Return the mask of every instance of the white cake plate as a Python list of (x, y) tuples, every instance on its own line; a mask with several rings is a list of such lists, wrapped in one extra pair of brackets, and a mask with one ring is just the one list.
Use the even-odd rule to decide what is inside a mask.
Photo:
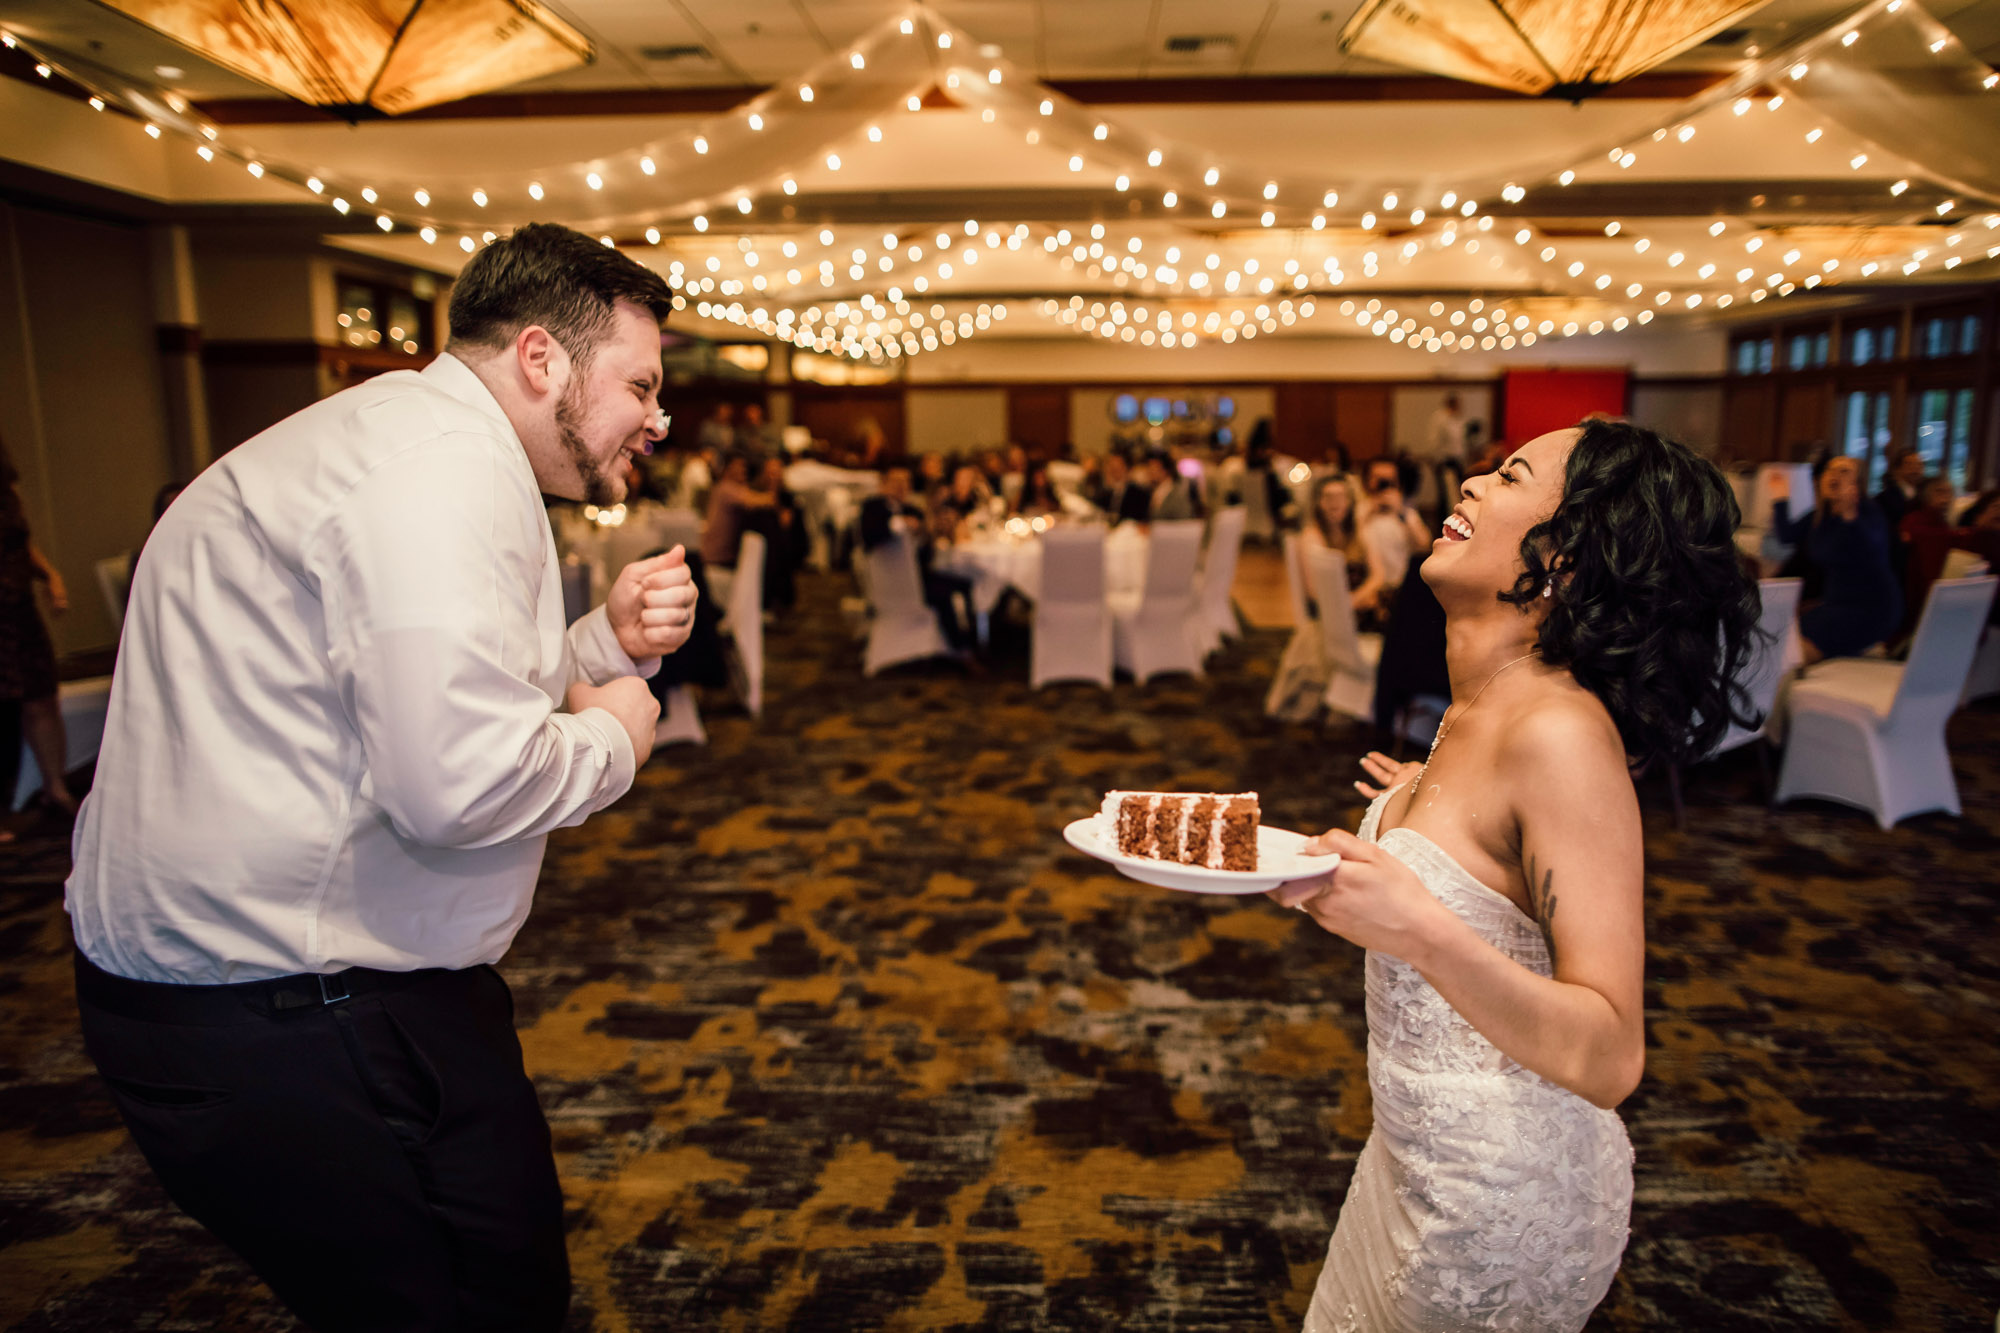
[(1258, 826), (1258, 869), (1254, 871), (1223, 871), (1128, 855), (1119, 852), (1113, 828), (1101, 813), (1072, 821), (1064, 830), (1065, 841), (1082, 853), (1109, 863), (1123, 875), (1146, 884), (1186, 892), (1225, 895), (1246, 895), (1266, 892), (1285, 882), (1330, 873), (1340, 862), (1338, 854), (1305, 856), (1301, 851), (1307, 836), (1272, 826)]

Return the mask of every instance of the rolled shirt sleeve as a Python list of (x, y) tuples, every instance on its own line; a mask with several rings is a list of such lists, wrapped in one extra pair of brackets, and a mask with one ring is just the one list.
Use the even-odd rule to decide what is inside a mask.
[[(361, 747), (361, 798), (374, 802), (403, 838), (428, 846), (463, 849), (500, 845), (579, 823), (629, 789), (635, 766), (630, 738), (612, 716), (599, 708), (569, 716), (556, 710), (567, 680), (541, 680), (545, 626), (537, 598), (546, 553), (538, 534), (522, 527), (517, 481), (501, 472), (486, 441), (448, 437), (397, 455), (378, 467), (318, 524), (305, 551), (307, 575), (318, 578), (335, 681)], [(570, 635), (563, 670), (623, 674), (632, 668), (599, 610), (596, 629)], [(449, 492), (452, 504), (432, 502)]]

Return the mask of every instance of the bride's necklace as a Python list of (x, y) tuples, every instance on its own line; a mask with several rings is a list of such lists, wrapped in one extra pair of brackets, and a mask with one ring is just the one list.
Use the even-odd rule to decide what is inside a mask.
[(1413, 797), (1421, 795), (1422, 783), (1435, 752), (1453, 726), (1476, 704), (1485, 691), (1497, 677), (1512, 666), (1537, 655), (1532, 651), (1504, 664), (1493, 672), (1455, 718), (1442, 719), (1427, 756), (1416, 778), (1413, 788)]

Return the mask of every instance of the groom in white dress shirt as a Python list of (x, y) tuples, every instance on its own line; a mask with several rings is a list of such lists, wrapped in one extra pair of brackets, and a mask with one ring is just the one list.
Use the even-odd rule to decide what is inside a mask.
[(623, 795), (649, 751), (658, 708), (643, 679), (688, 636), (696, 596), (680, 549), (622, 570), (605, 605), (568, 628), (544, 494), (608, 504), (622, 498), (627, 460), (659, 435), (660, 331), (672, 294), (657, 275), (590, 238), (557, 226), (529, 226), (477, 253), (452, 289), (448, 351), (422, 372), (389, 373), (303, 410), (224, 456), (181, 495), (151, 535), (127, 615), (95, 786), (78, 822), (68, 892), (84, 1040), (136, 1142), (175, 1202), (238, 1252), (316, 1330), (558, 1329), (570, 1283), (549, 1131), (523, 1067), (507, 985), (493, 969), (528, 914), (548, 831), (577, 824)]

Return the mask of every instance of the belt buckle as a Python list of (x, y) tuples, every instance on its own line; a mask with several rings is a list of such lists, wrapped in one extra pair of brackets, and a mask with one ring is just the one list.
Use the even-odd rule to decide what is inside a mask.
[(348, 1001), (352, 997), (338, 974), (316, 974), (322, 1007), (332, 1007)]

